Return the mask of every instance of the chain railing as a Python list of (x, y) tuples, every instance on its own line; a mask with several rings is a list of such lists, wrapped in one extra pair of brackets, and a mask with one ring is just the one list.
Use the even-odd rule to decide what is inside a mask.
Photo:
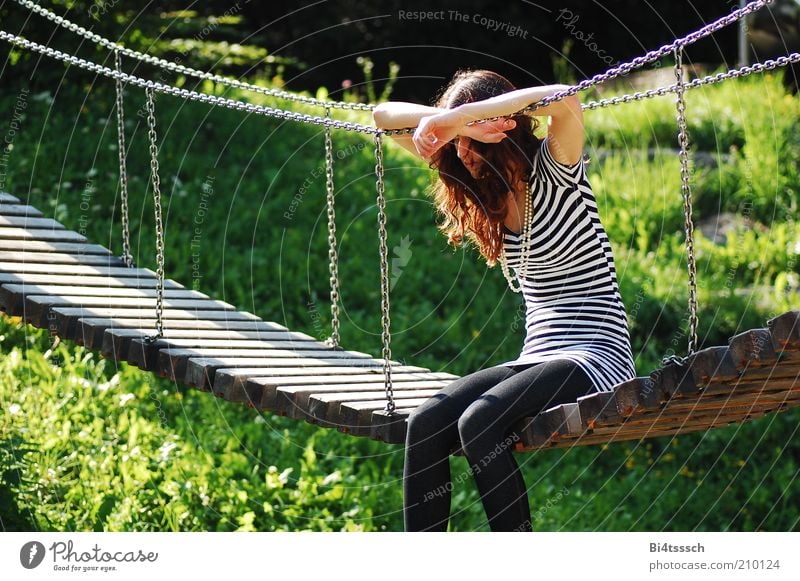
[(310, 105), (355, 110), (371, 110), (375, 106), (370, 104), (352, 103), (317, 99), (278, 89), (263, 87), (216, 74), (195, 69), (157, 57), (136, 51), (114, 42), (64, 18), (30, 0), (14, 0), (20, 5), (73, 33), (116, 53), (120, 53), (127, 57), (179, 74), (197, 78), (203, 80), (209, 80), (219, 84), (242, 90), (302, 103)]
[(146, 88), (146, 107), (151, 173), (151, 182), (153, 190), (156, 237), (157, 282), (155, 311), (156, 315), (155, 327), (156, 331), (155, 335), (148, 336), (146, 340), (151, 343), (163, 336), (164, 273), (164, 229), (162, 217), (162, 211), (157, 142), (155, 112), (155, 96), (153, 88)]

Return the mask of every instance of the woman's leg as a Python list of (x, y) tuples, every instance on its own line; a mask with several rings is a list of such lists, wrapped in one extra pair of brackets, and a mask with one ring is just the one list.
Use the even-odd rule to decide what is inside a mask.
[(477, 371), (454, 380), (420, 406), (412, 411), (407, 420), (407, 429), (404, 468), (404, 523), (406, 531), (446, 531), (450, 512), (450, 493), (451, 489), (449, 457), (458, 439), (458, 420), (465, 409), (487, 390), (514, 375), (516, 371), (507, 367), (495, 367)]
[(474, 401), (459, 418), (458, 429), (465, 455), (471, 466), (492, 531), (531, 531), (532, 527), (526, 487), (513, 454), (514, 444), (520, 436), (510, 431), (510, 426), (520, 418), (534, 415), (544, 409), (563, 403), (574, 402), (577, 398), (593, 391), (594, 387), (592, 380), (577, 364), (567, 359), (558, 359), (536, 364), (522, 370), (488, 390)]

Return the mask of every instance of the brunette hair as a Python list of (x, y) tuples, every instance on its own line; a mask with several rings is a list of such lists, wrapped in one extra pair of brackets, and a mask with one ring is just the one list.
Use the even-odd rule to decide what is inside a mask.
[[(495, 265), (500, 255), (503, 237), (503, 222), (508, 210), (506, 201), (508, 193), (519, 180), (527, 180), (532, 168), (532, 161), (542, 142), (533, 133), (538, 126), (538, 121), (525, 114), (509, 117), (517, 122), (514, 128), (506, 132), (507, 137), (498, 143), (485, 143), (471, 139), (471, 147), (480, 158), (483, 172), (479, 178), (474, 178), (457, 155), (455, 143), (450, 141), (434, 153), (429, 164), (429, 168), (438, 170), (438, 179), (431, 189), (437, 211), (445, 219), (437, 226), (446, 236), (450, 245), (459, 246), (465, 238), (475, 245), (490, 267)], [(515, 86), (504, 77), (489, 70), (459, 69), (437, 97), (434, 106), (441, 108), (453, 108), (462, 104), (486, 99), (515, 90)]]

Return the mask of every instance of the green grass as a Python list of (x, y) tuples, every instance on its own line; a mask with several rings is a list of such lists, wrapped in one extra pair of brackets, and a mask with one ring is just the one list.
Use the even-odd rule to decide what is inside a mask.
[[(50, 354), (47, 334), (3, 318), (0, 345), (0, 515), (7, 530), (402, 530), (402, 447), (350, 437), (301, 422), (265, 415), (174, 385), (124, 365), (119, 368), (74, 345), (60, 345)], [(330, 324), (322, 132), (316, 128), (158, 98), (161, 177), (167, 228), (167, 276), (271, 320), (319, 338), (326, 338)], [(796, 530), (797, 458), (797, 410), (751, 423), (677, 438), (517, 455), (527, 481), (537, 530)], [(769, 74), (688, 93), (692, 147), (732, 156), (715, 169), (698, 169), (692, 182), (699, 219), (725, 210), (749, 214), (758, 227), (729, 235), (726, 245), (715, 245), (695, 230), (700, 288), (700, 337), (705, 346), (723, 344), (737, 331), (763, 325), (767, 317), (797, 306), (798, 277), (797, 186), (797, 98), (783, 96), (778, 77)], [(674, 105), (669, 97), (587, 113), (588, 148), (614, 147), (614, 154), (588, 167), (603, 222), (612, 241), (622, 295), (628, 309), (638, 372), (649, 373), (669, 349), (685, 352), (686, 272), (678, 159), (662, 151), (648, 162), (639, 149), (674, 147)], [(386, 145), (386, 185), (390, 252), (407, 247), (411, 258), (398, 271), (392, 293), (393, 358), (461, 375), (517, 356), (524, 335), (519, 296), (510, 293), (499, 270), (486, 269), (473, 250), (451, 250), (435, 229), (433, 208), (425, 193), (432, 176), (425, 166), (391, 144)], [(72, 86), (68, 81), (53, 95), (34, 85), (10, 156), (5, 188), (97, 242), (120, 252), (115, 131), (109, 86)], [(378, 252), (372, 137), (334, 132), (342, 308), (342, 341), (346, 348), (380, 354)], [(151, 202), (145, 126), (135, 112), (143, 104), (140, 91), (126, 92), (132, 225), (137, 264), (154, 268)], [(452, 529), (487, 530), (475, 487), (468, 478), (454, 489)], [(0, 98), (0, 110), (12, 111), (19, 92), (7, 89)], [(751, 286), (772, 288), (753, 297), (733, 291)], [(464, 458), (451, 459), (454, 476), (466, 470)], [(353, 112), (346, 118), (369, 124), (368, 115)]]

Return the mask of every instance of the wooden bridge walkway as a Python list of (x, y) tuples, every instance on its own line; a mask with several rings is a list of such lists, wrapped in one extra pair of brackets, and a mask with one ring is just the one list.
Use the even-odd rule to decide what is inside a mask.
[[(397, 411), (392, 416), (385, 413), (383, 361), (364, 353), (330, 348), (308, 335), (293, 331), (168, 280), (165, 285), (164, 337), (150, 344), (144, 339), (154, 332), (156, 275), (148, 269), (126, 267), (119, 258), (8, 194), (0, 193), (0, 310), (113, 358), (226, 399), (349, 433), (393, 443), (404, 442), (407, 414), (458, 376), (392, 362), (393, 389)], [(791, 311), (767, 320), (767, 327), (747, 331), (730, 338), (728, 345), (700, 350), (685, 366), (669, 365), (646, 377), (639, 377), (616, 386), (613, 393), (592, 394), (518, 421), (514, 428), (521, 437), (517, 451), (638, 439), (696, 431), (745, 421), (800, 405), (800, 311)]]

